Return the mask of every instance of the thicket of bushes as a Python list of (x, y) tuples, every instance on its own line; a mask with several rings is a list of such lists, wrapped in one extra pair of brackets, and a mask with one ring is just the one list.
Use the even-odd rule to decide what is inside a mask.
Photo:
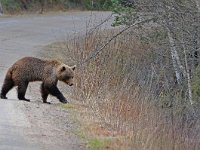
[(106, 10), (110, 8), (111, 4), (111, 0), (0, 0), (1, 3), (5, 12), (9, 12), (11, 13), (18, 12), (24, 10), (37, 10), (39, 6), (42, 12), (45, 9), (52, 9), (56, 8), (63, 9), (74, 9), (78, 8), (80, 9), (99, 10)]
[[(167, 41), (165, 32), (158, 27), (154, 27), (144, 32), (142, 28), (136, 31), (130, 30), (122, 34), (111, 42), (101, 53), (87, 62), (77, 67), (75, 85), (72, 98), (84, 103), (93, 113), (94, 120), (98, 120), (98, 124), (105, 128), (114, 135), (119, 135), (125, 138), (126, 143), (119, 145), (115, 143), (118, 149), (158, 150), (162, 149), (177, 150), (199, 149), (199, 120), (187, 112), (192, 111), (188, 106), (188, 101), (182, 98), (181, 93), (178, 88), (168, 89), (163, 85), (165, 79), (174, 77), (169, 75), (173, 73), (170, 55), (170, 53), (165, 53), (165, 57), (161, 59), (156, 56), (162, 51), (164, 53), (167, 46), (159, 44)], [(51, 57), (61, 59), (69, 64), (77, 64), (91, 56), (92, 53), (100, 48), (111, 37), (119, 31), (111, 31), (105, 30), (101, 31), (97, 30), (93, 32), (88, 32), (82, 37), (76, 37), (71, 40), (51, 48), (53, 48), (54, 53), (49, 55)], [(163, 69), (168, 65), (168, 69)]]

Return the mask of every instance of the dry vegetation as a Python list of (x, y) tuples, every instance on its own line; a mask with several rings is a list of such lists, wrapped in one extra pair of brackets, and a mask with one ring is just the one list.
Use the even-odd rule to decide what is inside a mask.
[[(104, 149), (124, 149), (147, 150), (179, 150), (200, 149), (200, 130), (198, 117), (195, 119), (194, 109), (188, 105), (188, 101), (183, 96), (182, 87), (176, 87), (173, 78), (173, 71), (170, 54), (166, 51), (167, 43), (164, 31), (157, 27), (152, 27), (145, 31), (139, 29), (136, 31), (130, 30), (122, 34), (111, 42), (100, 54), (86, 62), (80, 63), (87, 59), (91, 54), (105, 43), (111, 37), (118, 32), (117, 30), (107, 31), (96, 30), (93, 32), (88, 32), (82, 37), (76, 37), (69, 41), (55, 44), (50, 47), (49, 56), (56, 57), (65, 61), (69, 64), (79, 64), (79, 65), (76, 72), (76, 84), (71, 97), (76, 100), (84, 104), (88, 113), (81, 112), (81, 117), (87, 125), (82, 129), (91, 133), (90, 136), (95, 137), (95, 135), (102, 138), (111, 138), (112, 142), (108, 141), (109, 145)], [(163, 43), (158, 43), (157, 38)], [(50, 52), (54, 52), (53, 56)]]

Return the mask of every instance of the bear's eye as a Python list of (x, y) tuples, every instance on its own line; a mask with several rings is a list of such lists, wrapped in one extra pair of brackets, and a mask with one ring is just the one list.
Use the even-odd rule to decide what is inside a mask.
[(74, 77), (69, 77), (71, 76), (67, 77), (66, 76), (66, 80), (74, 79), (72, 78)]

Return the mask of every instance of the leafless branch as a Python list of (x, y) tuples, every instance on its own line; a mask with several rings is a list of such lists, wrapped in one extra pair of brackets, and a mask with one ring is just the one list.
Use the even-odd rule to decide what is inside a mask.
[(131, 28), (132, 27), (133, 27), (144, 24), (153, 20), (155, 19), (153, 18), (145, 20), (138, 22), (137, 22), (131, 25), (127, 26), (119, 32), (110, 38), (103, 46), (98, 49), (95, 49), (88, 58), (83, 61), (77, 64), (79, 65), (77, 66), (82, 65), (90, 61), (90, 60), (95, 58), (107, 45), (110, 45), (108, 44), (124, 32)]

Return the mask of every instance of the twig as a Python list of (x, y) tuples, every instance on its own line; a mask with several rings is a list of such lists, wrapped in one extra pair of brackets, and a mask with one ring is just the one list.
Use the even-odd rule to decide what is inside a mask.
[(113, 14), (113, 13), (110, 15), (99, 24), (94, 27), (95, 28), (90, 29), (89, 34), (93, 33), (94, 31), (106, 22), (112, 18)]
[(77, 64), (79, 66), (80, 64), (80, 66), (86, 63), (97, 56), (108, 44), (109, 46), (109, 43), (120, 35), (127, 30), (132, 27), (143, 24), (147, 22), (149, 22), (153, 20), (154, 20), (154, 18), (150, 18), (152, 19), (149, 19), (138, 22), (135, 23), (126, 27), (112, 37), (101, 47), (99, 49), (95, 49), (89, 57), (83, 61)]

